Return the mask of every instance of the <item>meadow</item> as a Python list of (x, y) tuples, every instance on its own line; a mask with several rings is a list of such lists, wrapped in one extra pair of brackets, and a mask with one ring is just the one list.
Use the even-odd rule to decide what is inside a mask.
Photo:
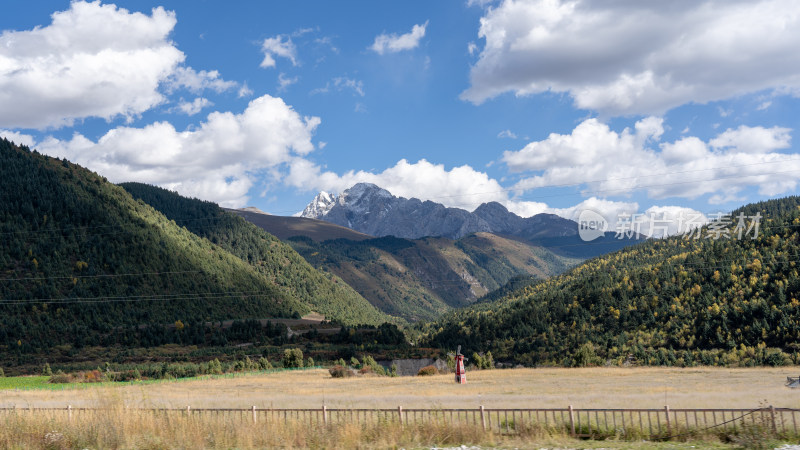
[[(455, 385), (450, 374), (425, 377), (364, 377), (333, 379), (325, 369), (269, 373), (251, 373), (228, 377), (150, 383), (108, 384), (59, 390), (12, 387), (32, 384), (42, 377), (30, 377), (3, 379), (0, 391), (0, 407), (17, 406), (16, 412), (3, 412), (0, 439), (1, 448), (270, 448), (368, 448), (479, 445), (483, 447), (535, 448), (546, 447), (681, 448), (780, 445), (761, 433), (743, 438), (721, 434), (693, 435), (690, 442), (659, 443), (621, 440), (613, 435), (602, 441), (579, 441), (571, 439), (564, 430), (540, 428), (520, 429), (510, 435), (468, 426), (431, 423), (405, 427), (395, 423), (359, 425), (337, 423), (324, 427), (310, 427), (305, 422), (262, 419), (255, 424), (244, 415), (184, 414), (134, 410), (128, 408), (251, 408), (319, 408), (324, 404), (330, 408), (473, 408), (564, 408), (570, 404), (577, 408), (662, 408), (667, 404), (674, 408), (753, 408), (770, 404), (776, 407), (800, 408), (800, 392), (784, 387), (786, 376), (797, 376), (800, 368), (699, 368), (684, 369), (662, 368), (511, 369), (469, 372), (467, 385)], [(82, 411), (69, 421), (64, 411), (30, 412), (27, 407), (66, 407), (104, 408), (99, 412)]]
[[(69, 404), (75, 407), (90, 407), (107, 398), (115, 398), (127, 406), (146, 407), (247, 408), (317, 408), (323, 405), (339, 408), (475, 408), (482, 404), (488, 408), (564, 408), (571, 404), (576, 408), (661, 408), (665, 405), (675, 408), (752, 408), (764, 403), (779, 407), (800, 408), (800, 391), (785, 388), (786, 376), (800, 376), (800, 367), (764, 368), (725, 368), (713, 367), (677, 368), (551, 368), (474, 371), (467, 373), (467, 385), (455, 385), (450, 374), (425, 377), (362, 377), (335, 379), (324, 369), (284, 372), (246, 374), (152, 383), (147, 382), (74, 388), (31, 390), (0, 389), (0, 407), (64, 407)], [(1, 387), (16, 379), (22, 385), (39, 383), (42, 377), (0, 378)]]

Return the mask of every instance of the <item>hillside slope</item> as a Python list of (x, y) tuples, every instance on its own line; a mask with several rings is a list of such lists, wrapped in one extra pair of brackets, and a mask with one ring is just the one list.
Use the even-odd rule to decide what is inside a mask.
[(296, 299), (327, 317), (348, 324), (379, 324), (392, 319), (379, 311), (349, 286), (330, 274), (323, 274), (310, 265), (288, 245), (263, 230), (240, 217), (224, 210), (214, 203), (184, 197), (164, 189), (140, 183), (124, 183), (120, 185), (135, 198), (140, 199), (191, 232), (210, 241), (246, 262), (288, 296)]
[[(453, 312), (438, 322), (427, 326), (428, 343), (445, 349), (464, 344), (467, 351), (492, 351), (496, 358), (532, 365), (543, 364), (582, 365), (624, 361), (662, 365), (727, 364), (739, 365), (800, 363), (800, 280), (797, 268), (800, 246), (800, 196), (747, 205), (731, 214), (732, 223), (718, 227), (732, 239), (710, 239), (718, 225), (712, 224), (702, 230), (703, 239), (671, 238), (651, 241), (591, 260), (560, 276), (517, 290), (500, 300)], [(741, 213), (747, 216), (763, 215), (757, 237), (753, 230), (738, 240), (737, 217)], [(754, 222), (750, 219), (744, 222), (749, 227)]]
[(275, 286), (253, 267), (221, 248), (176, 225), (149, 206), (132, 198), (126, 191), (91, 172), (68, 162), (44, 156), (0, 138), (0, 234), (0, 312), (4, 320), (0, 332), (0, 346), (20, 352), (65, 343), (79, 346), (90, 343), (114, 328), (145, 323), (171, 323), (177, 320), (217, 320), (231, 318), (289, 316), (309, 312), (309, 307)]
[(559, 257), (542, 248), (485, 233), (478, 233), (455, 241), (445, 238), (429, 238), (412, 240), (388, 237), (357, 241), (340, 239), (318, 242), (306, 237), (289, 238), (289, 243), (314, 266), (337, 275), (381, 310), (411, 320), (431, 320), (453, 307), (460, 307), (473, 303), (481, 296), (501, 286), (514, 276), (525, 275), (545, 278), (564, 271), (578, 261)]
[(249, 222), (265, 230), (282, 240), (297, 236), (306, 236), (317, 242), (336, 239), (346, 239), (354, 241), (359, 241), (374, 238), (369, 235), (325, 221), (300, 217), (293, 217), (279, 216), (239, 209), (225, 209), (228, 211), (242, 217)]

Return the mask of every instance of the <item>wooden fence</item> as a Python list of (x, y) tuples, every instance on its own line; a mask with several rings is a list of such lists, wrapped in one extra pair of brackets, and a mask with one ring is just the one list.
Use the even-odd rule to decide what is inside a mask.
[[(783, 437), (800, 437), (798, 422), (799, 409), (788, 408), (762, 407), (751, 409), (672, 409), (667, 406), (659, 409), (578, 409), (571, 406), (564, 408), (501, 409), (480, 407), (472, 409), (406, 409), (401, 406), (390, 409), (344, 409), (323, 407), (314, 409), (269, 409), (253, 407), (248, 409), (194, 408), (188, 406), (184, 408), (153, 409), (127, 408), (126, 411), (139, 411), (168, 416), (205, 417), (246, 420), (267, 425), (278, 425), (291, 422), (319, 426), (346, 424), (372, 425), (390, 423), (411, 426), (434, 424), (480, 427), (484, 430), (504, 434), (515, 434), (521, 431), (536, 429), (560, 431), (578, 437), (599, 437), (618, 436), (624, 438), (668, 439), (707, 432), (735, 433), (751, 427), (760, 427), (764, 432)], [(69, 420), (79, 419), (81, 415), (105, 411), (98, 408), (75, 408), (68, 406), (64, 408), (30, 408), (0, 407), (0, 417), (9, 414), (35, 414), (45, 412), (65, 415)]]

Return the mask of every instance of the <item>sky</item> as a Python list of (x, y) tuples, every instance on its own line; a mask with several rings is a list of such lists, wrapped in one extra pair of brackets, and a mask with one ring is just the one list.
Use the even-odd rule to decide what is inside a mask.
[(703, 221), (752, 201), (797, 194), (800, 154), (795, 134), (800, 125), (800, 6), (793, 0), (641, 0), (295, 1), (120, 1), (112, 3), (62, 1), (4, 2), (0, 23), (0, 136), (53, 156), (76, 162), (116, 182), (135, 181), (153, 184), (228, 207), (254, 206), (275, 215), (296, 215), (321, 191), (339, 193), (358, 182), (372, 182), (399, 196), (420, 198), (470, 210), (487, 201), (498, 201), (522, 217), (547, 212), (574, 219), (587, 208), (601, 213), (613, 223), (620, 214), (702, 214)]

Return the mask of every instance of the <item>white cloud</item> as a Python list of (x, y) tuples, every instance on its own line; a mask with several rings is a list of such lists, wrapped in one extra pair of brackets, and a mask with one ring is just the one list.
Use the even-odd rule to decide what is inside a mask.
[(290, 37), (280, 35), (265, 39), (262, 44), (262, 51), (264, 54), (264, 58), (260, 65), (263, 68), (275, 67), (276, 65), (275, 56), (282, 57), (290, 60), (294, 67), (298, 65), (297, 61), (296, 48)]
[(507, 194), (498, 182), (482, 172), (477, 171), (467, 165), (457, 167), (447, 170), (443, 165), (431, 163), (424, 159), (412, 164), (404, 159), (379, 173), (363, 171), (350, 171), (341, 175), (324, 170), (307, 159), (295, 159), (290, 166), (290, 171), (285, 181), (289, 185), (308, 191), (317, 191), (340, 192), (359, 182), (373, 183), (390, 191), (395, 195), (435, 201), (450, 206), (463, 208), (471, 210), (485, 202), (492, 201), (506, 201)]
[(467, 6), (470, 7), (477, 6), (481, 8), (483, 8), (488, 5), (492, 3), (496, 0), (467, 0)]
[(285, 91), (289, 86), (298, 82), (299, 78), (298, 76), (293, 77), (289, 77), (284, 73), (280, 73), (278, 77), (278, 91)]
[(163, 186), (185, 195), (211, 200), (226, 206), (241, 206), (247, 203), (247, 194), (258, 177), (295, 158), (307, 155), (314, 147), (311, 141), (312, 134), (321, 121), (315, 117), (302, 117), (281, 99), (266, 95), (251, 101), (243, 113), (212, 112), (198, 128), (179, 132), (168, 122), (157, 122), (142, 128), (119, 127), (111, 130), (95, 142), (79, 134), (66, 141), (49, 138), (38, 145), (39, 150), (52, 156), (63, 157), (103, 174), (114, 182), (137, 181)]
[(511, 131), (507, 129), (502, 131), (496, 136), (499, 138), (504, 138), (517, 139), (517, 135)]
[(18, 145), (22, 145), (27, 146), (31, 149), (35, 144), (35, 140), (33, 136), (26, 134), (22, 134), (18, 132), (14, 131), (0, 129), (0, 138), (4, 138)]
[(639, 208), (638, 202), (629, 202), (613, 201), (594, 197), (590, 197), (578, 204), (571, 207), (563, 208), (549, 208), (544, 211), (555, 214), (567, 219), (577, 221), (581, 213), (586, 210), (590, 210), (599, 213), (606, 219), (609, 224), (609, 231), (615, 232), (619, 216), (625, 214), (630, 215), (635, 214)]
[(325, 46), (329, 47), (332, 52), (336, 54), (340, 54), (340, 50), (333, 43), (333, 39), (329, 36), (324, 36), (326, 37), (318, 38), (314, 39), (314, 43), (321, 46)]
[(418, 24), (413, 26), (411, 31), (402, 35), (392, 34), (381, 34), (376, 37), (373, 43), (369, 48), (382, 56), (385, 53), (393, 53), (412, 49), (418, 46), (420, 41), (425, 35), (428, 20), (423, 24)]
[(339, 90), (349, 89), (353, 91), (355, 95), (363, 97), (366, 95), (363, 88), (363, 81), (359, 80), (352, 79), (345, 77), (338, 77), (333, 79), (334, 85)]
[(770, 89), (796, 94), (800, 88), (800, 54), (796, 50), (800, 35), (800, 13), (794, 0), (722, 0), (649, 2), (582, 0), (505, 0), (501, 5), (487, 10), (481, 21), (479, 37), (486, 40), (479, 59), (471, 70), (471, 85), (461, 97), (477, 104), (508, 91), (521, 95), (549, 92), (565, 92), (571, 95), (577, 107), (612, 115), (659, 114), (674, 107), (691, 102), (703, 103)]
[(242, 84), (237, 93), (237, 96), (240, 98), (252, 96), (254, 92), (249, 87), (246, 82)]
[(339, 92), (346, 90), (352, 90), (353, 94), (364, 97), (365, 93), (363, 85), (363, 81), (353, 79), (346, 77), (335, 77), (323, 87), (319, 88), (316, 88), (309, 92), (310, 95), (324, 94), (329, 93), (333, 89)]
[(568, 135), (553, 133), (546, 139), (529, 143), (520, 151), (506, 151), (502, 158), (512, 172), (533, 172), (513, 187), (524, 191), (549, 186), (583, 186), (584, 194), (597, 193), (604, 196), (627, 195), (643, 190), (652, 198), (680, 197), (693, 198), (710, 193), (710, 202), (739, 198), (740, 192), (751, 186), (757, 187), (762, 195), (775, 195), (793, 190), (797, 184), (797, 177), (800, 172), (800, 155), (778, 152), (790, 147), (790, 129), (778, 127), (769, 128), (742, 126), (736, 129), (728, 129), (706, 143), (695, 136), (685, 136), (674, 142), (659, 142), (664, 129), (661, 119), (650, 117), (637, 122), (633, 130), (614, 131), (596, 119), (584, 120)]
[(68, 126), (76, 120), (88, 117), (112, 118), (119, 115), (135, 116), (163, 102), (165, 97), (157, 90), (184, 60), (184, 55), (168, 37), (176, 23), (175, 14), (157, 6), (150, 15), (130, 12), (112, 5), (74, 1), (68, 10), (52, 14), (52, 24), (26, 31), (4, 31), (0, 36), (0, 104), (14, 106), (0, 109), (0, 126), (16, 128), (40, 128)]
[(184, 101), (181, 98), (181, 102), (177, 105), (177, 110), (187, 115), (191, 116), (199, 113), (205, 108), (212, 106), (214, 103), (205, 98), (199, 97), (190, 102)]
[(725, 131), (709, 142), (710, 146), (716, 149), (728, 149), (734, 151), (746, 153), (767, 153), (779, 149), (789, 148), (791, 140), (790, 129), (779, 127), (766, 128), (760, 127), (748, 127), (743, 125), (736, 129), (730, 129)]
[(198, 72), (189, 67), (178, 67), (171, 75), (168, 81), (168, 89), (173, 90), (180, 88), (185, 88), (194, 93), (199, 93), (206, 89), (210, 89), (219, 93), (236, 88), (238, 83), (231, 81), (226, 81), (220, 77), (219, 72), (215, 70), (209, 71), (202, 70)]

